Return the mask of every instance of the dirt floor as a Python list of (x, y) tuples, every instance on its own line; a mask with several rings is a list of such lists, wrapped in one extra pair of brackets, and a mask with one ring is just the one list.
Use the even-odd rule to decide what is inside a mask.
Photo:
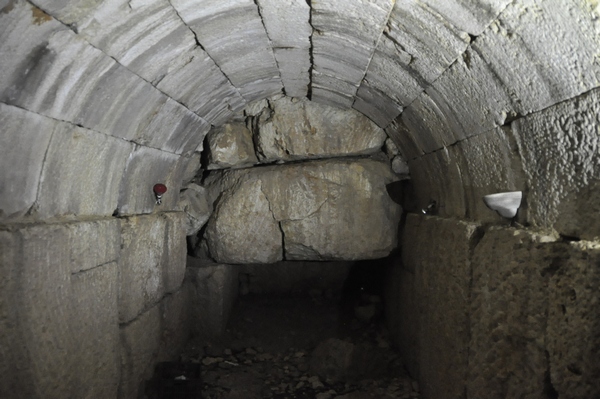
[[(367, 315), (361, 314), (356, 303), (341, 304), (340, 299), (315, 294), (291, 296), (261, 295), (248, 295), (240, 297), (232, 315), (226, 333), (211, 342), (192, 340), (180, 359), (183, 364), (197, 364), (199, 371), (198, 389), (203, 399), (252, 399), (265, 398), (314, 399), (419, 398), (418, 384), (408, 376), (397, 353), (390, 346), (379, 316), (368, 312), (374, 308), (366, 308)], [(193, 394), (177, 396), (164, 394), (163, 398), (194, 398)], [(357, 311), (361, 321), (356, 318)]]

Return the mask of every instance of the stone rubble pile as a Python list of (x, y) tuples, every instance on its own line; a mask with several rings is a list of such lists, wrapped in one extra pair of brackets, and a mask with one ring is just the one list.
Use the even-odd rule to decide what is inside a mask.
[[(338, 369), (340, 375), (349, 373), (355, 378), (346, 380), (321, 377), (317, 373), (328, 362), (332, 365), (339, 365), (344, 362), (337, 358), (316, 358), (322, 363), (320, 368), (314, 366), (315, 354), (296, 348), (290, 348), (284, 353), (270, 353), (259, 347), (217, 349), (207, 346), (204, 352), (193, 355), (184, 360), (202, 363), (203, 395), (204, 399), (233, 399), (274, 398), (360, 399), (375, 398), (386, 399), (397, 398), (406, 399), (419, 397), (418, 384), (402, 372), (399, 358), (392, 354), (385, 355), (381, 348), (372, 348), (371, 355), (381, 362), (378, 366), (366, 364), (369, 369), (378, 368), (383, 377), (378, 378), (371, 373), (361, 374), (358, 369), (351, 372), (349, 368), (356, 368), (357, 365), (347, 365), (348, 369)], [(331, 340), (322, 342), (321, 346), (341, 345), (353, 351), (359, 346), (347, 341)], [(390, 377), (392, 370), (396, 371), (397, 376)], [(363, 360), (368, 360), (366, 355)]]

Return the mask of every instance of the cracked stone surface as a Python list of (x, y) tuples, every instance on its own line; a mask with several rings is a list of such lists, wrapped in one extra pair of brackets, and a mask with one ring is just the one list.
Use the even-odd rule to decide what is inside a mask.
[(265, 167), (254, 170), (230, 171), (214, 175), (207, 185), (211, 197), (218, 200), (206, 232), (211, 256), (220, 263), (268, 263), (283, 259), (292, 260), (344, 260), (380, 258), (389, 254), (396, 244), (396, 231), (401, 209), (388, 195), (386, 185), (397, 179), (391, 170), (389, 164), (369, 159), (315, 161), (299, 164)]
[(381, 149), (386, 136), (383, 130), (363, 115), (353, 110), (342, 110), (306, 100), (299, 100), (284, 97), (268, 102), (268, 107), (263, 109), (260, 113), (250, 119), (256, 143), (258, 157), (264, 163), (309, 159), (371, 154)]

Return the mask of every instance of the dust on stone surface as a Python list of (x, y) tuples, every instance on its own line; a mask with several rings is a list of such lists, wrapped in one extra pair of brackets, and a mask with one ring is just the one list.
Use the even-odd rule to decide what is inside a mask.
[[(218, 338), (209, 340), (193, 339), (179, 358), (179, 362), (200, 364), (202, 392), (200, 397), (206, 399), (257, 399), (261, 398), (284, 399), (318, 399), (419, 398), (418, 385), (407, 373), (398, 354), (390, 345), (385, 327), (380, 323), (359, 321), (345, 310), (338, 300), (323, 295), (287, 296), (263, 295), (248, 295), (240, 297), (224, 335)], [(347, 351), (342, 353), (334, 347), (342, 347), (352, 352), (350, 357)], [(159, 399), (151, 393), (145, 399)]]

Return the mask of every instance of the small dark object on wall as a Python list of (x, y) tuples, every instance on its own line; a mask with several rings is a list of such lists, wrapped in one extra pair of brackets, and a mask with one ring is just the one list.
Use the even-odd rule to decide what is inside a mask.
[(159, 205), (162, 203), (162, 198), (163, 194), (167, 192), (167, 188), (165, 184), (158, 183), (153, 186), (153, 190), (155, 195), (156, 200), (156, 204)]

